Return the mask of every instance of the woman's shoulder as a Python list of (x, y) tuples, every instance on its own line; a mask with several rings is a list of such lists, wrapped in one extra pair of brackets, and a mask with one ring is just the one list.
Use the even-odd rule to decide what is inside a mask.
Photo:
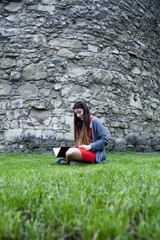
[(100, 122), (99, 118), (95, 117), (97, 116), (92, 116), (92, 120), (91, 121), (95, 123), (96, 123)]
[(99, 120), (99, 118), (97, 116), (93, 115), (91, 115), (91, 118), (95, 120)]
[(98, 117), (94, 116), (92, 119), (92, 121), (91, 121), (93, 125), (97, 126), (97, 127), (101, 125), (102, 126), (103, 126), (102, 122)]

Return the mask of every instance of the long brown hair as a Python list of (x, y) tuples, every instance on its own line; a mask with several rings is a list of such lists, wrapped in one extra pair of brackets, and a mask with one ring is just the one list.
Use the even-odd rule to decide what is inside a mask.
[(78, 109), (80, 109), (79, 108), (84, 110), (84, 115), (83, 122), (80, 118), (79, 119), (75, 113), (74, 114), (74, 139), (76, 147), (77, 145), (79, 146), (83, 144), (89, 145), (88, 144), (91, 142), (89, 137), (89, 133), (90, 117), (90, 111), (88, 107), (85, 102), (81, 101), (77, 101), (73, 107), (73, 110)]

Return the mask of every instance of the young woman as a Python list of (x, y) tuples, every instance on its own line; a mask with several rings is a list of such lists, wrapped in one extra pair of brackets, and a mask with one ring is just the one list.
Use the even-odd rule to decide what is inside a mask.
[(72, 161), (78, 161), (84, 163), (102, 163), (106, 162), (105, 146), (108, 144), (108, 138), (104, 128), (102, 124), (97, 117), (93, 116), (90, 115), (90, 111), (87, 105), (82, 101), (77, 101), (73, 107), (74, 115), (74, 133), (75, 147), (71, 147), (66, 153), (66, 159), (61, 159), (56, 162), (61, 163), (69, 164)]

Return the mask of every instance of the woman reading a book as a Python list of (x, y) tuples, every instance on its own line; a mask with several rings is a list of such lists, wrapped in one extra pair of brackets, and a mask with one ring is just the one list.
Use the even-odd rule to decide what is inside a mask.
[(71, 161), (75, 161), (83, 163), (102, 163), (106, 162), (105, 146), (106, 146), (108, 142), (108, 138), (104, 128), (102, 124), (98, 118), (90, 115), (90, 111), (88, 107), (85, 102), (81, 101), (77, 101), (73, 107), (74, 115), (74, 135), (75, 147), (70, 147), (66, 153), (66, 159), (60, 159), (56, 162), (66, 164), (70, 164)]

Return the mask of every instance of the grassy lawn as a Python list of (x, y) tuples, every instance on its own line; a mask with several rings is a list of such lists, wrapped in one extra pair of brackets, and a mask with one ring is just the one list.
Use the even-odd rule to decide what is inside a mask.
[(104, 240), (109, 239), (114, 240), (139, 239), (146, 240), (160, 240), (160, 154), (153, 155), (149, 154), (142, 155), (134, 153), (107, 153), (108, 163), (104, 164), (81, 166), (72, 166), (56, 165), (56, 159), (53, 155), (1, 154), (0, 155), (0, 239), (7, 240), (18, 239), (29, 240), (40, 239), (44, 240), (65, 239)]

